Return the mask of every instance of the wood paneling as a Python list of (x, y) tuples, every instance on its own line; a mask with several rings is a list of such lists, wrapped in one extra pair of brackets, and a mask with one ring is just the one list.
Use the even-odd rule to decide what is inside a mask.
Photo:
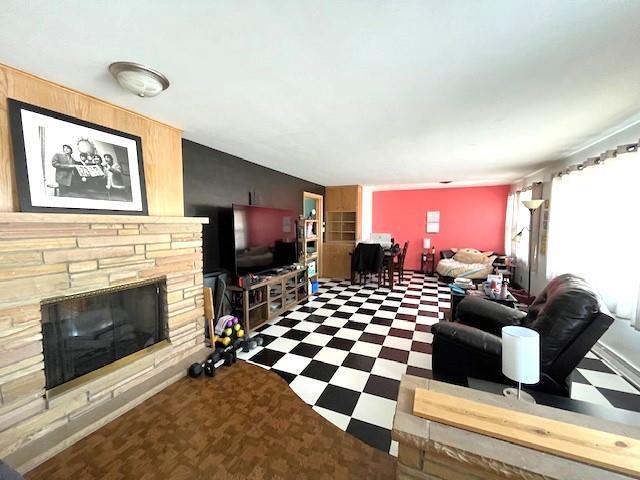
[(349, 186), (342, 186), (326, 187), (325, 199), (327, 228), (326, 241), (324, 248), (324, 276), (340, 278), (350, 278), (351, 258), (349, 254), (355, 247), (355, 241), (361, 239), (362, 199), (362, 188), (359, 184)]
[(0, 212), (19, 212), (9, 125), (7, 99), (11, 98), (72, 116), (80, 119), (139, 136), (142, 140), (143, 155), (148, 205), (148, 214), (152, 216), (184, 216), (181, 130), (101, 100), (4, 65), (0, 64)]
[[(45, 223), (50, 224), (49, 228), (59, 228), (68, 229), (70, 224), (79, 223), (106, 224), (105, 228), (117, 229), (119, 224), (165, 224), (169, 223), (184, 224), (207, 224), (210, 219), (203, 217), (165, 216), (167, 217), (153, 216), (123, 215), (106, 215), (80, 214), (65, 214), (62, 218), (60, 214), (42, 213), (33, 213), (29, 212), (21, 213), (8, 213), (0, 212), (0, 228), (5, 224), (17, 225), (18, 224), (23, 224), (24, 228), (39, 228), (39, 224)], [(177, 229), (182, 232), (185, 229)]]
[(333, 278), (350, 278), (351, 256), (348, 254), (353, 251), (354, 247), (353, 243), (326, 242), (324, 245), (323, 256), (323, 276)]
[(362, 194), (362, 187), (359, 185), (353, 185), (351, 186), (340, 186), (326, 187), (326, 199), (325, 199), (327, 211), (340, 212), (353, 212), (357, 211), (361, 208)]
[(493, 437), (523, 446), (636, 477), (640, 477), (640, 441), (630, 438), (542, 417), (515, 411), (424, 389), (416, 389), (413, 412), (417, 416), (448, 425)]

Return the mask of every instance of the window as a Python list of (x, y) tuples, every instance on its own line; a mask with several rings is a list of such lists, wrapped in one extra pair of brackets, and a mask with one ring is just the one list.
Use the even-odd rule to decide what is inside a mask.
[(507, 203), (507, 214), (505, 233), (505, 251), (506, 255), (515, 256), (518, 267), (526, 270), (528, 268), (529, 246), (529, 211), (523, 206), (521, 202), (532, 198), (532, 190), (528, 190), (509, 193)]
[(514, 252), (519, 269), (528, 269), (529, 257), (529, 250), (530, 234), (529, 230), (530, 218), (530, 211), (520, 202), (532, 199), (532, 191), (530, 190), (520, 192), (516, 199), (516, 233), (515, 250)]
[(607, 159), (601, 164), (587, 167), (554, 178), (552, 184), (548, 242), (547, 267), (548, 279), (563, 273), (572, 273), (583, 277), (598, 291), (609, 310), (619, 318), (631, 319), (639, 329), (638, 302), (640, 290), (640, 254), (637, 249), (640, 244), (640, 218), (638, 214), (638, 182), (640, 178), (640, 154), (634, 152)]

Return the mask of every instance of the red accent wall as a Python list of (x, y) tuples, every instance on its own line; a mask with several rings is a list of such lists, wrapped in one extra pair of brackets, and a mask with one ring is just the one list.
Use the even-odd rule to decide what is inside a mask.
[[(436, 263), (439, 258), (439, 251), (456, 247), (463, 248), (468, 247), (486, 251), (504, 252), (504, 243), (506, 208), (507, 198), (510, 188), (507, 184), (502, 186), (386, 191), (373, 192), (372, 207), (372, 232), (377, 233), (391, 233), (397, 243), (402, 246), (405, 241), (410, 241), (405, 265), (406, 269), (419, 269), (422, 250), (423, 238), (431, 238), (431, 245), (436, 247)], [(426, 233), (426, 211), (440, 211), (440, 233)]]

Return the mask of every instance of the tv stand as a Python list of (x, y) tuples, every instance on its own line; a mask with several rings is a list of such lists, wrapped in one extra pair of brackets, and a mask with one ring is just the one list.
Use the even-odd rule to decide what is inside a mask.
[(266, 271), (261, 273), (262, 279), (256, 283), (243, 287), (232, 286), (226, 287), (231, 293), (231, 299), (234, 310), (240, 314), (246, 332), (249, 333), (264, 323), (274, 318), (308, 298), (308, 279), (306, 267), (277, 273), (269, 275)]

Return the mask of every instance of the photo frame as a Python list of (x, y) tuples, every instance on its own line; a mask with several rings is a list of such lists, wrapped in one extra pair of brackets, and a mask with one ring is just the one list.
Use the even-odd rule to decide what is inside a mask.
[(440, 211), (427, 211), (426, 220), (426, 233), (439, 233)]
[(141, 137), (88, 122), (74, 117), (8, 98), (10, 125), (13, 148), (16, 180), (21, 211), (30, 212), (112, 214), (133, 215), (148, 215)]

